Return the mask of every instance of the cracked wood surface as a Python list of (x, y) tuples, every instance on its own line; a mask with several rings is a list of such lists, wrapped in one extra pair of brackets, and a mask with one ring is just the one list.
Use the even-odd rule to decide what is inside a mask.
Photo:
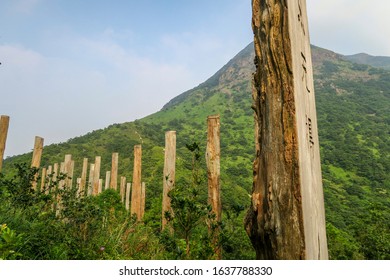
[(245, 221), (246, 230), (256, 251), (257, 259), (327, 259), (327, 253), (324, 208), (318, 138), (310, 48), (307, 26), (306, 4), (304, 0), (252, 0), (253, 13), (252, 24), (254, 38), (256, 71), (253, 76), (253, 108), (255, 112), (255, 130), (256, 158), (254, 162), (254, 176), (251, 207)]

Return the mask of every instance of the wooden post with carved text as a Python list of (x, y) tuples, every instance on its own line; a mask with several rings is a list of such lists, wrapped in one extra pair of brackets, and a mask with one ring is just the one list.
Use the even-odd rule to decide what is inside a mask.
[(256, 156), (254, 164), (254, 175), (251, 204), (245, 220), (245, 227), (259, 259), (328, 259), (326, 235), (324, 203), (321, 173), (311, 54), (305, 0), (252, 0), (252, 26), (254, 34), (255, 58), (256, 71), (253, 76), (253, 108), (255, 112), (255, 136)]
[[(44, 139), (38, 136), (35, 137), (35, 138), (33, 154), (32, 159), (31, 167), (39, 169), (40, 167), (41, 162), (41, 158), (43, 150)], [(33, 182), (32, 181), (32, 186), (35, 191), (37, 187), (37, 179), (38, 175), (37, 173)]]
[(0, 118), (0, 172), (1, 174), (3, 161), (4, 155), (4, 153), (6, 145), (6, 141), (8, 132), (9, 124), (9, 116), (1, 115)]
[[(218, 115), (208, 116), (207, 121), (208, 126), (207, 133), (206, 162), (207, 166), (208, 184), (208, 202), (211, 206), (212, 211), (215, 215), (215, 222), (221, 222), (221, 214), (222, 206), (221, 208), (220, 185), (220, 116)], [(214, 233), (216, 237), (214, 238), (213, 243), (214, 249), (218, 259), (222, 259), (222, 252), (221, 247), (217, 244), (219, 243), (217, 239), (220, 229), (217, 227)]]
[(167, 224), (167, 220), (165, 217), (165, 212), (171, 212), (171, 204), (170, 199), (168, 195), (169, 191), (171, 191), (175, 184), (175, 174), (176, 152), (176, 131), (167, 131), (165, 135), (165, 156), (164, 160), (163, 183), (163, 188), (162, 211), (162, 230), (164, 230)]
[(138, 222), (139, 221), (141, 220), (141, 202), (142, 196), (141, 175), (141, 165), (142, 149), (141, 145), (137, 145), (135, 146), (134, 147), (134, 157), (133, 178), (132, 186), (131, 207), (131, 215), (132, 215), (136, 214)]

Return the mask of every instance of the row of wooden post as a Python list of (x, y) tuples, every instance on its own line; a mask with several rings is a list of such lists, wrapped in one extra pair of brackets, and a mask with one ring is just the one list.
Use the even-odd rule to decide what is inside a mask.
[[(208, 202), (211, 206), (217, 223), (221, 222), (222, 209), (221, 205), (220, 186), (220, 119), (219, 115), (208, 116), (207, 122), (208, 126), (207, 132), (207, 138), (206, 157), (208, 181)], [(165, 213), (168, 212), (172, 214), (171, 203), (168, 193), (174, 188), (175, 182), (176, 141), (176, 131), (168, 131), (165, 135), (165, 152), (163, 178), (163, 189), (162, 212), (162, 227), (163, 231), (169, 223), (165, 217)], [(222, 259), (222, 252), (221, 248), (216, 237), (213, 241), (216, 255), (218, 259)], [(218, 225), (213, 235), (217, 237), (220, 230)], [(168, 229), (172, 232), (172, 227)]]
[[(208, 116), (206, 159), (208, 179), (208, 202), (211, 206), (216, 218), (216, 222), (221, 222), (220, 175), (220, 120), (219, 115)], [(142, 157), (142, 146), (137, 144), (134, 148), (134, 159), (133, 180), (132, 184), (126, 182), (126, 177), (121, 177), (119, 190), (122, 201), (125, 205), (126, 209), (130, 210), (131, 215), (136, 215), (139, 221), (143, 218), (145, 210), (145, 183), (141, 183)], [(165, 137), (165, 152), (163, 176), (162, 222), (163, 231), (167, 226), (168, 222), (165, 216), (166, 211), (172, 213), (171, 202), (168, 193), (174, 188), (175, 182), (176, 144), (176, 131), (167, 131)], [(102, 192), (103, 186), (103, 181), (100, 177), (101, 157), (96, 155), (94, 163), (90, 163), (89, 180), (87, 185), (87, 177), (88, 159), (84, 157), (81, 178), (76, 179), (79, 190), (79, 194), (84, 193), (88, 195), (96, 195)], [(40, 186), (43, 189), (46, 183), (46, 178), (52, 176), (52, 180), (56, 179), (57, 174), (62, 173), (67, 175), (66, 179), (59, 182), (59, 188), (72, 187), (73, 185), (74, 162), (71, 155), (65, 155), (64, 162), (59, 165), (55, 164), (46, 168), (42, 168), (42, 178)], [(105, 189), (109, 188), (117, 190), (118, 186), (118, 167), (119, 153), (113, 153), (112, 158), (111, 171), (106, 171)], [(0, 165), (0, 172), (4, 152), (9, 120), (8, 116), (1, 116), (0, 129), (0, 154), (1, 158)], [(37, 136), (35, 141), (31, 167), (40, 168), (44, 139)], [(221, 249), (216, 249), (217, 257), (221, 259)], [(34, 189), (37, 189), (37, 180), (34, 180), (33, 185)], [(130, 201), (130, 192), (131, 194), (131, 204)], [(86, 189), (89, 184), (90, 188)], [(215, 244), (216, 248), (220, 247)]]
[[(131, 215), (136, 215), (139, 221), (143, 218), (145, 211), (146, 184), (141, 181), (141, 160), (142, 149), (141, 145), (134, 146), (134, 164), (133, 183), (126, 182), (126, 177), (120, 176), (119, 192), (121, 197), (121, 201), (125, 204), (126, 209), (130, 211)], [(77, 178), (78, 194), (97, 195), (103, 191), (103, 179), (100, 178), (101, 160), (101, 156), (96, 156), (94, 162), (89, 165), (89, 177), (87, 185), (88, 158), (83, 158), (83, 165), (81, 174), (81, 178)], [(61, 173), (66, 174), (65, 180), (59, 181), (58, 186), (60, 189), (73, 187), (74, 162), (71, 155), (67, 153), (63, 162), (59, 165), (57, 163), (47, 168), (42, 168), (41, 184), (40, 186), (41, 190), (45, 188), (48, 180), (47, 178), (51, 178), (55, 174)], [(118, 167), (119, 153), (112, 153), (112, 164), (111, 171), (107, 171), (105, 175), (105, 189), (111, 188), (118, 191)], [(36, 136), (36, 143), (33, 154), (33, 161), (32, 166), (38, 168), (40, 164), (40, 157), (42, 149), (43, 139)], [(37, 189), (36, 179), (33, 183), (33, 189)], [(130, 207), (130, 192), (131, 194), (131, 210)], [(56, 181), (56, 178), (51, 179)]]

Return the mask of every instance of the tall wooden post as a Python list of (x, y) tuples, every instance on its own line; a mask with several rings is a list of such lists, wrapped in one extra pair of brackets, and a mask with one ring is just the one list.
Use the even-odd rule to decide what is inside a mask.
[(90, 169), (88, 181), (88, 187), (87, 194), (88, 196), (92, 194), (93, 192), (94, 176), (95, 164), (90, 164)]
[(97, 194), (98, 194), (102, 193), (103, 189), (103, 179), (99, 179), (98, 184), (98, 190)]
[(49, 165), (47, 169), (47, 170), (46, 174), (48, 179), (46, 183), (45, 184), (45, 193), (48, 194), (49, 194), (49, 186), (51, 185), (52, 181), (53, 169), (52, 165)]
[(165, 135), (165, 157), (164, 161), (163, 182), (163, 188), (162, 211), (162, 230), (164, 230), (167, 224), (167, 221), (165, 217), (165, 212), (172, 212), (171, 207), (171, 203), (170, 199), (168, 195), (169, 191), (171, 191), (175, 184), (175, 174), (176, 152), (176, 131), (168, 131)]
[(46, 179), (47, 174), (47, 170), (46, 168), (42, 168), (41, 177), (41, 181), (40, 190), (41, 192), (45, 191)]
[(126, 177), (122, 176), (121, 175), (120, 182), (120, 190), (121, 202), (124, 203), (125, 199), (126, 183)]
[(126, 196), (125, 202), (125, 206), (126, 210), (128, 210), (129, 212), (130, 208), (130, 197), (131, 187), (131, 183), (127, 183), (126, 189), (126, 193), (125, 198)]
[(52, 182), (55, 183), (53, 182), (57, 183), (57, 178), (59, 170), (59, 165), (58, 163), (54, 163), (53, 167), (53, 171)]
[(105, 184), (105, 188), (104, 188), (105, 190), (109, 189), (110, 185), (111, 171), (106, 171)]
[[(56, 198), (56, 215), (58, 216), (62, 210), (63, 207), (62, 202), (62, 196), (60, 192), (58, 192)], [(58, 182), (58, 186), (57, 190), (62, 191), (64, 188), (66, 182), (64, 182), (66, 181), (62, 179)], [(59, 174), (65, 174), (65, 162), (61, 162), (59, 166)]]
[(33, 154), (32, 159), (31, 167), (40, 168), (41, 159), (43, 148), (44, 139), (38, 136), (35, 137), (35, 138)]
[(256, 71), (253, 77), (253, 107), (255, 111), (256, 157), (254, 164), (254, 176), (251, 205), (246, 218), (246, 229), (259, 259), (328, 259), (324, 206), (315, 102), (310, 44), (305, 0), (252, 0), (253, 13), (252, 24), (254, 35), (255, 57)]
[(84, 158), (83, 161), (82, 171), (80, 180), (79, 189), (79, 194), (85, 195), (85, 190), (87, 174), (88, 162), (88, 158)]
[(69, 154), (66, 154), (64, 160), (64, 173), (65, 173), (67, 177), (65, 180), (65, 187), (67, 188), (71, 188), (72, 186), (73, 178), (72, 158), (73, 157)]
[(132, 188), (131, 209), (131, 215), (135, 214), (137, 216), (137, 220), (140, 221), (141, 219), (141, 198), (142, 192), (141, 187), (142, 189), (141, 182), (141, 174), (142, 150), (141, 145), (138, 145), (134, 146), (134, 160), (133, 177)]
[(93, 175), (92, 192), (93, 195), (97, 195), (99, 192), (99, 186), (100, 172), (101, 162), (101, 158), (100, 156), (96, 156), (95, 159), (94, 171)]
[(3, 161), (4, 155), (4, 153), (6, 145), (6, 141), (8, 132), (9, 124), (9, 116), (1, 115), (0, 120), (0, 172), (1, 174)]
[(111, 189), (117, 190), (117, 184), (118, 168), (118, 164), (119, 154), (117, 153), (113, 153), (112, 156), (111, 177), (110, 186)]
[[(63, 162), (61, 162), (59, 166), (59, 172), (61, 175), (65, 174), (65, 163)], [(63, 189), (65, 185), (65, 180), (61, 179), (58, 184), (58, 188), (61, 189)]]
[[(33, 153), (31, 167), (40, 168), (42, 152), (43, 151), (43, 147), (44, 139), (36, 135), (35, 140)], [(35, 191), (37, 187), (37, 175), (38, 175), (37, 173), (33, 182), (32, 181), (32, 186)]]
[[(220, 185), (220, 119), (219, 115), (208, 116), (207, 122), (208, 124), (207, 136), (206, 159), (208, 179), (208, 202), (211, 206), (212, 210), (215, 215), (215, 222), (221, 222), (221, 214), (222, 206), (221, 208)], [(222, 259), (222, 252), (221, 248), (218, 243), (218, 237), (220, 229), (216, 228), (215, 237), (213, 241), (216, 254), (218, 259)]]

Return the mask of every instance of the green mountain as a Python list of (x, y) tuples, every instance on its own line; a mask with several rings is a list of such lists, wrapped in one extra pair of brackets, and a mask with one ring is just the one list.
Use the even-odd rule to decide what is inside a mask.
[[(349, 61), (343, 56), (318, 47), (312, 46), (319, 131), (329, 250), (331, 259), (390, 259), (390, 254), (390, 113), (390, 71)], [(254, 256), (241, 223), (249, 204), (252, 185), (252, 164), (254, 156), (254, 124), (251, 106), (251, 74), (254, 70), (253, 61), (254, 56), (253, 45), (249, 45), (239, 53), (207, 81), (169, 101), (159, 112), (133, 122), (112, 125), (104, 129), (94, 131), (66, 142), (45, 147), (42, 162), (44, 166), (63, 161), (64, 154), (72, 154), (76, 167), (75, 177), (80, 176), (82, 159), (87, 156), (92, 163), (95, 156), (102, 156), (102, 174), (110, 168), (112, 152), (119, 152), (119, 175), (131, 179), (133, 158), (132, 151), (134, 145), (143, 144), (142, 175), (147, 187), (147, 197), (145, 222), (158, 232), (161, 215), (162, 179), (164, 139), (165, 131), (177, 130), (177, 185), (185, 185), (191, 175), (191, 155), (185, 145), (197, 142), (205, 152), (206, 138), (206, 120), (208, 115), (221, 114), (221, 181), (223, 210), (227, 213), (237, 213), (235, 236), (240, 248), (234, 247), (224, 258), (250, 258)], [(31, 161), (31, 153), (6, 159), (3, 170), (12, 170), (11, 164)], [(201, 157), (201, 170), (205, 170), (205, 162)]]
[(359, 53), (359, 54), (344, 56), (345, 59), (354, 63), (361, 64), (372, 65), (370, 66), (381, 68), (388, 70), (390, 70), (390, 57), (382, 56), (374, 56), (364, 53)]

